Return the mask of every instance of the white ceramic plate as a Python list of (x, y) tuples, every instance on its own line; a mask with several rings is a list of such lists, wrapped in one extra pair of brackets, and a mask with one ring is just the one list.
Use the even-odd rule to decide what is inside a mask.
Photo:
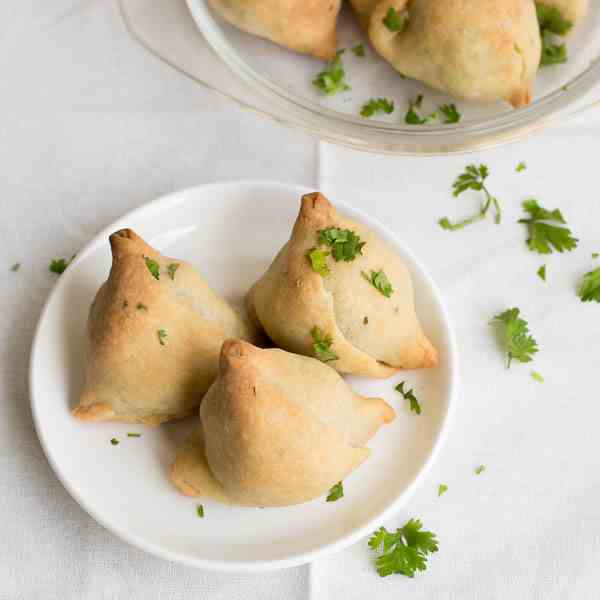
[[(350, 384), (363, 394), (385, 397), (399, 413), (394, 423), (383, 428), (371, 443), (372, 455), (366, 463), (344, 481), (345, 498), (335, 503), (325, 503), (325, 497), (296, 507), (268, 509), (234, 508), (181, 496), (169, 482), (168, 470), (178, 444), (192, 427), (193, 419), (152, 429), (133, 425), (83, 423), (72, 418), (69, 411), (77, 402), (84, 378), (85, 325), (89, 306), (97, 289), (106, 278), (110, 266), (109, 233), (130, 226), (162, 252), (193, 262), (216, 290), (237, 304), (288, 237), (299, 206), (299, 196), (309, 190), (279, 183), (241, 182), (209, 185), (183, 191), (155, 201), (119, 220), (92, 240), (60, 278), (43, 311), (33, 345), (30, 370), (31, 405), (35, 426), (48, 460), (66, 489), (93, 518), (132, 545), (167, 559), (214, 570), (255, 571), (298, 565), (342, 548), (364, 537), (404, 504), (424, 476), (439, 450), (446, 432), (456, 384), (456, 350), (448, 319), (438, 289), (413, 255), (381, 224), (332, 198), (341, 212), (370, 226), (395, 247), (406, 262), (414, 279), (418, 310), (426, 332), (440, 351), (441, 365), (436, 369), (420, 372), (406, 372), (382, 382), (349, 377)], [(404, 378), (415, 388), (424, 409), (421, 416), (412, 415), (393, 386)], [(204, 503), (205, 519), (196, 517), (196, 503)], [(127, 432), (142, 432), (141, 438), (127, 437)], [(113, 446), (109, 441), (115, 436), (121, 444)]]

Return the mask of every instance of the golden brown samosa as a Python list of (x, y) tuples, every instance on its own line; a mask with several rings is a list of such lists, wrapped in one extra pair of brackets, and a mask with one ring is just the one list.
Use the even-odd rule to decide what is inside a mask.
[(73, 414), (84, 421), (120, 421), (154, 425), (193, 413), (217, 375), (219, 351), (224, 340), (232, 336), (256, 340), (256, 329), (239, 315), (227, 302), (211, 289), (201, 275), (189, 263), (161, 255), (130, 229), (123, 229), (110, 236), (113, 262), (108, 280), (100, 287), (91, 307), (88, 322), (88, 348), (86, 382), (80, 401)]
[(384, 423), (390, 422), (395, 416), (394, 410), (381, 399), (363, 397), (354, 393), (336, 372), (317, 360), (276, 349), (263, 350), (241, 340), (228, 340), (223, 344), (218, 378), (205, 397), (200, 409), (200, 428), (181, 448), (172, 467), (171, 479), (185, 495), (208, 497), (225, 503), (249, 506), (283, 506), (301, 503), (320, 496), (358, 467), (369, 455), (369, 449), (364, 446)]

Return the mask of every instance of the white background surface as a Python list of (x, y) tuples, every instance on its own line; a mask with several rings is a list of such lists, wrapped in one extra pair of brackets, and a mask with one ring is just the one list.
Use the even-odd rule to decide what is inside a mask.
[[(600, 361), (600, 305), (580, 303), (574, 294), (578, 277), (594, 266), (590, 252), (600, 251), (600, 199), (597, 182), (600, 119), (590, 117), (513, 146), (468, 157), (413, 159), (369, 156), (329, 146), (248, 115), (195, 88), (143, 53), (126, 36), (113, 1), (13, 0), (0, 3), (0, 237), (0, 499), (0, 599), (192, 598), (207, 599), (391, 599), (406, 595), (416, 599), (476, 598), (593, 599), (600, 589), (600, 462), (598, 376)], [(399, 576), (380, 580), (373, 568), (366, 542), (311, 566), (259, 576), (233, 576), (202, 572), (149, 557), (112, 537), (88, 517), (57, 483), (41, 451), (31, 424), (26, 376), (33, 329), (55, 276), (46, 270), (50, 259), (75, 253), (94, 234), (127, 211), (165, 193), (202, 182), (252, 177), (278, 179), (321, 188), (327, 194), (355, 204), (392, 227), (431, 270), (444, 293), (455, 324), (461, 355), (462, 386), (456, 417), (445, 451), (426, 482), (389, 528), (417, 515), (440, 537), (440, 552), (431, 559), (429, 571), (412, 581)], [(490, 187), (504, 203), (505, 221), (501, 227), (486, 222), (460, 233), (444, 233), (435, 223), (439, 217), (464, 215), (476, 206), (476, 198), (451, 199), (450, 186), (455, 176), (472, 160), (485, 161), (491, 168)], [(517, 224), (522, 199), (534, 195), (551, 208), (560, 207), (581, 242), (576, 252), (544, 258), (527, 252), (523, 227)], [(517, 364), (508, 372), (487, 321), (509, 306), (520, 306), (542, 348), (533, 366), (547, 378), (543, 385), (530, 379), (530, 366)], [(543, 262), (548, 265), (548, 284), (543, 284), (534, 273)], [(435, 492), (440, 481), (450, 486), (440, 500)], [(513, 172), (521, 159), (529, 163), (526, 173)], [(487, 472), (476, 478), (472, 469), (483, 462)], [(8, 270), (16, 260), (23, 264), (16, 274)]]

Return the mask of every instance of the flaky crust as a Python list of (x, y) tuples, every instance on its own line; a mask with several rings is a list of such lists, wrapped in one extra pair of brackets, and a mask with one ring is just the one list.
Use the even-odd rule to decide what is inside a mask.
[[(368, 30), (370, 39), (377, 52), (403, 75), (419, 80), (456, 98), (487, 102), (506, 100), (516, 107), (524, 106), (531, 101), (533, 81), (539, 67), (541, 44), (535, 6), (532, 0), (445, 0), (382, 0), (373, 7)], [(401, 12), (408, 10), (410, 22), (404, 32), (390, 32), (383, 21), (391, 7)], [(365, 0), (354, 0), (359, 10), (368, 10)]]
[[(410, 275), (403, 262), (388, 245), (365, 226), (340, 216), (328, 200), (320, 192), (303, 196), (300, 213), (294, 227), (290, 241), (283, 247), (266, 273), (251, 289), (246, 300), (249, 315), (257, 321), (276, 344), (287, 351), (314, 357), (312, 330), (315, 325), (332, 338), (332, 350), (339, 359), (326, 363), (340, 372), (387, 378), (400, 368), (422, 368), (437, 365), (437, 351), (425, 336), (415, 312), (413, 287)], [(319, 231), (332, 226), (354, 230), (366, 243), (362, 255), (351, 262), (332, 262), (330, 275), (324, 277), (313, 271), (307, 259), (307, 252), (316, 245)], [(362, 272), (385, 270), (396, 291), (388, 299), (363, 278)]]
[(178, 489), (187, 495), (207, 496), (222, 502), (251, 506), (283, 506), (304, 502), (323, 495), (336, 483), (342, 480), (368, 457), (369, 451), (364, 445), (384, 423), (390, 422), (395, 416), (394, 410), (381, 399), (363, 397), (354, 393), (337, 373), (317, 360), (292, 354), (276, 349), (262, 350), (240, 340), (229, 340), (224, 343), (221, 354), (219, 377), (206, 396), (200, 410), (202, 435), (194, 434), (179, 451), (171, 472), (172, 479)]
[(287, 48), (322, 59), (331, 59), (336, 53), (336, 24), (341, 5), (341, 0), (208, 0), (213, 9), (232, 25), (246, 32), (262, 37)]
[[(129, 228), (110, 235), (113, 262), (108, 280), (102, 285), (92, 305), (88, 321), (88, 356), (85, 388), (73, 413), (79, 419), (90, 421), (117, 421), (155, 425), (191, 414), (196, 410), (203, 396), (217, 375), (218, 358), (222, 342), (232, 336), (255, 340), (257, 331), (220, 297), (188, 263), (163, 256), (147, 244)], [(155, 260), (160, 266), (160, 279), (156, 281), (146, 265), (145, 256)], [(179, 265), (172, 279), (168, 274), (167, 266), (173, 262)], [(159, 343), (158, 330), (165, 330), (164, 346)]]

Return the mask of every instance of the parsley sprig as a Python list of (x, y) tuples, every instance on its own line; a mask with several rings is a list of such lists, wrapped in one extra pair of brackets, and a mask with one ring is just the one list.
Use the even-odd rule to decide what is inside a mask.
[(418, 111), (421, 108), (423, 100), (423, 95), (418, 95), (414, 100), (410, 100), (408, 109), (405, 115), (405, 123), (412, 125), (422, 125), (437, 119), (437, 113), (434, 112), (425, 117), (421, 117)]
[(323, 362), (328, 362), (339, 359), (338, 357), (331, 349), (333, 342), (331, 336), (327, 334), (317, 326), (314, 326), (311, 331), (311, 335), (314, 341), (313, 346), (313, 350), (317, 359), (321, 360)]
[(536, 340), (530, 335), (528, 324), (524, 319), (520, 318), (520, 310), (516, 307), (494, 316), (493, 323), (498, 323), (502, 325), (502, 332), (507, 354), (507, 368), (509, 368), (513, 359), (523, 363), (529, 362), (533, 359), (533, 355), (538, 352), (538, 346)]
[(373, 550), (380, 553), (376, 560), (375, 565), (380, 576), (385, 577), (395, 573), (404, 575), (413, 578), (416, 572), (426, 570), (429, 555), (438, 551), (438, 540), (434, 533), (422, 530), (422, 522), (418, 519), (411, 519), (403, 527), (398, 529), (393, 533), (382, 527), (373, 534), (368, 543), (369, 547)]
[(485, 219), (491, 207), (493, 207), (495, 213), (494, 220), (496, 224), (500, 224), (502, 216), (501, 208), (499, 202), (490, 192), (486, 186), (485, 182), (489, 175), (489, 168), (484, 164), (477, 165), (472, 164), (467, 166), (464, 172), (457, 178), (453, 184), (453, 196), (457, 197), (468, 190), (483, 191), (485, 195), (485, 200), (478, 213), (464, 220), (454, 223), (450, 221), (447, 217), (440, 219), (438, 223), (444, 229), (450, 231), (457, 231), (469, 225)]
[(524, 210), (529, 214), (529, 218), (519, 220), (519, 223), (527, 224), (529, 232), (529, 237), (527, 241), (530, 250), (543, 254), (549, 254), (553, 252), (553, 249), (560, 253), (565, 251), (570, 251), (577, 247), (578, 239), (573, 237), (571, 232), (568, 228), (550, 224), (554, 223), (567, 224), (560, 210), (557, 209), (550, 211), (541, 207), (535, 199), (528, 199), (523, 204)]
[(333, 95), (351, 89), (345, 80), (345, 72), (341, 57), (345, 50), (342, 49), (337, 52), (335, 57), (329, 62), (324, 70), (319, 73), (313, 81), (313, 84), (326, 95)]

